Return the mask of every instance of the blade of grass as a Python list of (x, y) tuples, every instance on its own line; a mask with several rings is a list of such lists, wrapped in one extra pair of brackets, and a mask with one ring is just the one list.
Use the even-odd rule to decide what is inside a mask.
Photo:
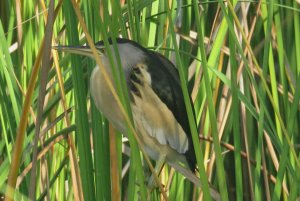
[(206, 87), (206, 93), (207, 97), (208, 109), (210, 121), (212, 125), (211, 126), (213, 139), (214, 149), (216, 155), (217, 171), (217, 175), (219, 188), (222, 200), (228, 200), (228, 195), (225, 178), (224, 164), (222, 155), (221, 154), (221, 148), (220, 148), (218, 132), (217, 123), (214, 106), (213, 105), (212, 92), (210, 87), (210, 79), (208, 69), (208, 63), (206, 59), (206, 56), (204, 44), (204, 40), (202, 30), (200, 24), (200, 18), (198, 8), (196, 5), (196, 1), (193, 1), (196, 15), (196, 19), (198, 23), (197, 29), (198, 31), (198, 40), (200, 44), (200, 49), (202, 64), (203, 68), (204, 80)]
[(5, 195), (5, 201), (10, 201), (14, 200), (14, 194), (17, 176), (18, 171), (19, 169), (21, 156), (23, 148), (23, 145), (25, 134), (27, 122), (27, 118), (29, 113), (30, 107), (31, 102), (34, 89), (38, 74), (42, 56), (44, 45), (44, 40), (43, 40), (38, 53), (37, 58), (35, 61), (35, 64), (32, 71), (24, 103), (19, 125), (16, 137), (16, 143), (14, 144), (14, 148), (12, 158), (12, 162), (10, 168), (7, 185), (8, 184)]
[[(262, 162), (262, 154), (263, 154), (262, 150), (264, 146), (263, 141), (263, 133), (264, 131), (263, 126), (265, 119), (265, 108), (261, 107), (262, 103), (261, 103), (259, 112), (260, 112), (259, 116), (258, 129), (258, 141), (257, 145), (258, 151), (256, 154), (256, 160), (258, 165), (256, 168), (255, 173), (255, 181), (256, 179), (255, 188), (255, 196), (256, 200), (261, 200), (261, 196), (259, 195), (263, 194), (262, 190), (263, 190), (261, 183), (259, 182), (261, 179), (261, 172), (259, 168), (257, 167), (260, 167)], [(266, 38), (264, 46), (263, 64), (262, 69), (263, 75), (265, 76), (267, 75), (268, 63), (269, 56), (270, 50), (270, 44), (271, 34), (270, 36), (271, 31), (273, 14), (273, 7), (271, 4), (268, 8), (268, 16), (266, 21), (265, 26), (266, 31), (265, 32)], [(260, 92), (261, 90), (262, 98), (261, 102), (265, 102), (266, 97), (266, 93), (263, 89), (263, 85), (261, 85)], [(262, 0), (262, 9), (263, 11), (263, 6), (266, 6)]]
[[(110, 154), (108, 123), (105, 119), (98, 111), (92, 98), (90, 99), (91, 105), (92, 127), (93, 145), (95, 180), (95, 187), (96, 195), (95, 193), (96, 200), (111, 200), (111, 172), (110, 163), (111, 161), (109, 156)], [(87, 24), (88, 29), (92, 36), (94, 40), (100, 36), (100, 29), (101, 23), (98, 23), (98, 19), (100, 19), (100, 14), (97, 9), (92, 9), (99, 7), (100, 2), (96, 1), (88, 1), (83, 4), (85, 12), (84, 13)], [(95, 62), (89, 59), (88, 63), (89, 69), (89, 76), (90, 78)], [(103, 18), (108, 19), (110, 18), (107, 12), (103, 12)], [(106, 6), (103, 1), (101, 5)], [(105, 11), (109, 11), (106, 8)]]
[(54, 14), (54, 2), (53, 0), (49, 2), (49, 8), (46, 27), (45, 39), (45, 43), (42, 59), (42, 65), (40, 75), (40, 85), (39, 90), (38, 105), (37, 114), (36, 125), (35, 129), (34, 144), (32, 160), (32, 169), (30, 178), (29, 199), (34, 200), (36, 195), (36, 172), (37, 148), (38, 142), (40, 135), (40, 127), (42, 123), (42, 116), (45, 98), (48, 73), (50, 69), (51, 62), (50, 59), (51, 49), (51, 45), (53, 29), (53, 25), (55, 17)]
[[(77, 128), (76, 136), (78, 147), (78, 151), (80, 159), (80, 163), (79, 163), (84, 199), (88, 201), (95, 200), (95, 193), (94, 178), (92, 160), (90, 141), (89, 135), (89, 128), (87, 111), (86, 104), (86, 92), (84, 87), (85, 85), (83, 77), (83, 70), (81, 67), (81, 62), (80, 57), (72, 55), (71, 54), (72, 77), (75, 97), (75, 113), (76, 115), (75, 120)], [(63, 10), (65, 15), (66, 21), (67, 33), (70, 38), (68, 38), (69, 44), (75, 45), (79, 44), (76, 18), (71, 2), (64, 3)]]
[[(195, 121), (195, 119), (193, 115), (193, 110), (191, 105), (187, 88), (187, 83), (186, 79), (184, 75), (184, 68), (182, 65), (176, 41), (176, 38), (174, 30), (174, 26), (171, 15), (169, 5), (166, 3), (167, 16), (170, 24), (170, 32), (176, 55), (176, 62), (178, 66), (178, 70), (179, 72), (182, 89), (183, 92), (185, 105), (187, 110), (189, 123), (192, 133), (192, 137), (194, 146), (196, 151), (195, 152), (197, 160), (197, 164), (199, 169), (200, 177), (203, 189), (204, 195), (204, 199), (208, 201), (212, 199), (211, 198), (209, 191), (209, 187), (207, 177), (205, 173), (203, 155), (202, 150), (200, 147)], [(196, 19), (200, 19), (199, 13), (196, 0), (195, 2), (194, 0), (195, 12), (197, 15)]]
[(2, 24), (1, 20), (0, 23), (0, 38), (2, 42), (1, 47), (1, 57), (5, 62), (7, 66), (6, 67), (4, 66), (3, 70), (1, 73), (5, 75), (6, 80), (6, 84), (10, 93), (10, 98), (12, 106), (14, 116), (17, 122), (21, 121), (20, 120), (20, 110), (19, 105), (21, 104), (17, 100), (21, 98), (17, 96), (18, 92), (18, 87), (16, 81), (13, 79), (9, 79), (15, 77), (13, 71), (14, 67), (13, 66), (11, 55), (9, 53), (8, 48), (9, 50), (6, 40)]
[(300, 32), (299, 34), (300, 26), (300, 9), (299, 2), (294, 1), (293, 3), (294, 13), (293, 11), (294, 19), (294, 25), (295, 43), (295, 47), (296, 65), (297, 65), (296, 70), (299, 76), (300, 72), (300, 57), (296, 55), (300, 55), (297, 53), (300, 53)]
[[(288, 119), (288, 129), (289, 133), (294, 133), (296, 122), (295, 123), (294, 119), (298, 118), (296, 117), (299, 109), (297, 109), (299, 105), (300, 97), (300, 91), (299, 86), (300, 88), (300, 81), (299, 76), (298, 74), (297, 82), (296, 86), (297, 86), (295, 91), (293, 103), (292, 102), (290, 113)], [(299, 195), (300, 171), (296, 171), (297, 177), (292, 179), (291, 184), (291, 189), (288, 201), (296, 200), (298, 195)], [(298, 157), (299, 159), (300, 157), (300, 156)]]
[[(235, 174), (236, 196), (236, 200), (243, 200), (243, 181), (241, 155), (240, 153), (241, 151), (240, 126), (240, 122), (239, 107), (240, 105), (237, 93), (239, 89), (238, 86), (237, 75), (236, 50), (235, 42), (231, 34), (229, 36), (229, 43), (230, 53), (229, 57), (230, 61), (231, 81), (232, 101), (231, 107), (232, 113), (232, 119), (234, 119), (234, 123), (232, 124), (234, 143), (235, 149), (234, 154)], [(229, 14), (229, 19), (233, 22), (233, 18), (230, 12)]]

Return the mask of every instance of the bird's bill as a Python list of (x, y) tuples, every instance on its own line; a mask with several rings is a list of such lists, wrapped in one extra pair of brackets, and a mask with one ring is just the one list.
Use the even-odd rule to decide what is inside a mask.
[[(52, 46), (53, 49), (60, 51), (64, 51), (64, 52), (76, 54), (85, 56), (92, 57), (93, 59), (93, 54), (91, 48), (88, 46)], [(103, 48), (101, 47), (97, 47), (98, 53), (101, 54), (102, 54), (102, 52)]]

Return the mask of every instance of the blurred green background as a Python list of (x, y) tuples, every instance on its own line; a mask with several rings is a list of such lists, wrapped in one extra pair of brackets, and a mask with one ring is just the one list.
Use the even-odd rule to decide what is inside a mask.
[(19, 200), (165, 200), (158, 188), (148, 193), (144, 180), (150, 173), (133, 139), (128, 143), (119, 133), (115, 135), (104, 116), (97, 111), (89, 93), (89, 76), (96, 63), (91, 59), (50, 50), (53, 45), (75, 45), (87, 43), (82, 23), (75, 12), (75, 7), (83, 19), (94, 42), (111, 37), (124, 37), (138, 42), (144, 47), (160, 52), (172, 61), (179, 70), (183, 90), (188, 89), (193, 101), (200, 144), (195, 141), (199, 173), (203, 188), (197, 187), (166, 165), (160, 176), (168, 200), (210, 200), (208, 185), (220, 192), (221, 200), (297, 200), (300, 196), (300, 162), (299, 157), (300, 141), (299, 128), (300, 116), (300, 2), (295, 0), (280, 1), (276, 0), (262, 1), (220, 1), (163, 0), (77, 1), (66, 0), (62, 1), (39, 1), (1, 0), (0, 5), (0, 195), (1, 200), (15, 187), (13, 198)]

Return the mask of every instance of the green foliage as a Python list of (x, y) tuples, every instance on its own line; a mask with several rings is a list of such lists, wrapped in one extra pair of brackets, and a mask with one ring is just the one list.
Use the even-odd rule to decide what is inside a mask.
[[(95, 42), (110, 37), (125, 37), (136, 41), (145, 47), (160, 52), (176, 64), (179, 73), (195, 147), (198, 167), (202, 188), (197, 187), (166, 165), (159, 177), (170, 200), (211, 200), (209, 192), (212, 187), (219, 192), (222, 200), (295, 200), (300, 198), (299, 124), (300, 120), (300, 1), (229, 1), (225, 3), (221, 1), (152, 1), (148, 0), (108, 1), (80, 1), (78, 6), (89, 33)], [(157, 188), (148, 193), (143, 179), (147, 179), (147, 163), (142, 163), (145, 157), (140, 152), (134, 137), (134, 132), (130, 132), (128, 143), (117, 133), (115, 137), (109, 123), (102, 114), (97, 111), (89, 92), (89, 78), (96, 62), (83, 57), (52, 51), (51, 58), (52, 64), (49, 74), (38, 74), (44, 45), (51, 42), (44, 39), (49, 1), (31, 1), (25, 2), (2, 0), (0, 6), (0, 200), (10, 190), (8, 183), (17, 190), (13, 195), (16, 200), (108, 200), (163, 200), (162, 194)], [(55, 1), (56, 11), (51, 45), (75, 45), (86, 43), (86, 35), (71, 1)], [(47, 83), (43, 113), (40, 117), (41, 126), (38, 144), (34, 144), (35, 129), (40, 91), (42, 80)], [(121, 102), (130, 120), (131, 115), (124, 80), (114, 79)], [(30, 184), (32, 164), (36, 166), (35, 189)], [(114, 77), (119, 77), (120, 66), (118, 61), (113, 66)], [(189, 93), (192, 97), (193, 105), (189, 104)], [(33, 155), (35, 148), (38, 154), (36, 160)], [(34, 197), (28, 197), (33, 190)], [(16, 150), (16, 143), (21, 145)], [(131, 149), (129, 157), (128, 145)]]

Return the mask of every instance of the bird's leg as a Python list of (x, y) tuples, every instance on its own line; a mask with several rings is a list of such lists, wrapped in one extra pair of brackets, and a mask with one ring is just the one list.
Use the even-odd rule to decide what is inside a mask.
[[(156, 163), (155, 168), (155, 172), (157, 175), (157, 177), (160, 173), (165, 162), (165, 160), (166, 156), (164, 155), (160, 155), (160, 156)], [(153, 189), (156, 185), (157, 186), (155, 181), (154, 174), (152, 173), (148, 181), (148, 187), (149, 189)]]

